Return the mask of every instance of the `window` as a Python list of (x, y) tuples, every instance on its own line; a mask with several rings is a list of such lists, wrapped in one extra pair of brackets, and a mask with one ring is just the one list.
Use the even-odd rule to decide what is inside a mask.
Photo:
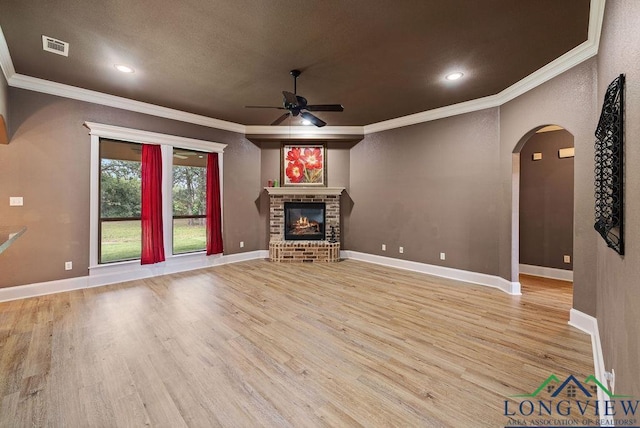
[[(198, 254), (185, 254), (206, 250), (206, 198), (205, 189), (208, 153), (217, 153), (220, 185), (222, 181), (222, 157), (225, 144), (90, 122), (84, 122), (91, 135), (90, 235), (89, 271), (92, 285), (104, 284), (116, 278), (135, 278), (141, 275), (158, 274), (176, 269), (183, 269), (185, 265), (204, 267), (209, 266), (213, 260)], [(144, 143), (160, 146), (162, 166), (161, 188), (162, 198), (162, 233), (164, 245), (165, 260), (162, 266), (141, 263), (142, 243), (141, 211), (142, 195), (142, 150)], [(222, 210), (217, 208), (214, 218), (221, 223)], [(173, 257), (174, 251), (182, 257)]]
[(108, 263), (127, 260), (137, 259), (141, 258), (141, 146), (136, 144), (100, 139), (100, 176), (99, 241), (99, 263)]
[(207, 164), (206, 153), (195, 151), (173, 148), (173, 178), (172, 189), (173, 211), (173, 254), (178, 254), (206, 250), (206, 168)]

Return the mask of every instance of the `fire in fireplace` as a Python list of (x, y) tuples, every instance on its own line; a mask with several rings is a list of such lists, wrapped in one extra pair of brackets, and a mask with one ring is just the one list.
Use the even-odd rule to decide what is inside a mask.
[(297, 202), (285, 202), (284, 206), (285, 216), (285, 240), (325, 240), (325, 203)]

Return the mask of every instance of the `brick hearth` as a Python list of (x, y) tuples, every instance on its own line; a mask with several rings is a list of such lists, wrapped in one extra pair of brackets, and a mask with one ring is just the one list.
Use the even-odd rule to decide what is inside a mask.
[[(340, 239), (340, 195), (344, 188), (277, 188), (272, 187), (266, 188), (270, 196), (270, 239), (269, 248), (270, 260), (280, 262), (330, 262), (339, 261)], [(284, 236), (284, 202), (325, 202), (325, 241), (285, 241)], [(334, 227), (337, 243), (328, 243), (331, 234), (331, 226)]]
[(269, 249), (269, 256), (271, 261), (280, 262), (336, 262), (340, 260), (340, 242), (332, 243), (325, 241), (276, 241), (270, 242)]

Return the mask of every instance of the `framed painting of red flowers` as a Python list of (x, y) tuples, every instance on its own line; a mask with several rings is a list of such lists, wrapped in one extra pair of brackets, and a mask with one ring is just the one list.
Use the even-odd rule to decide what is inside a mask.
[(325, 144), (293, 145), (283, 144), (281, 150), (281, 182), (283, 186), (326, 186), (326, 148)]

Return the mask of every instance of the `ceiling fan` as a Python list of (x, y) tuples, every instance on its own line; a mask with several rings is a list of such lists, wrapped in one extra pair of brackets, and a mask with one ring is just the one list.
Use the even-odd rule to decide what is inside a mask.
[(290, 116), (294, 117), (298, 115), (318, 127), (322, 127), (326, 125), (324, 121), (309, 112), (312, 111), (320, 111), (341, 112), (345, 110), (341, 104), (326, 104), (312, 105), (308, 104), (307, 99), (301, 96), (296, 94), (297, 90), (297, 78), (301, 75), (301, 70), (291, 70), (290, 73), (293, 77), (294, 81), (294, 92), (283, 91), (283, 107), (263, 106), (246, 106), (246, 108), (267, 108), (285, 110), (289, 111), (276, 119), (271, 125), (278, 125)]

